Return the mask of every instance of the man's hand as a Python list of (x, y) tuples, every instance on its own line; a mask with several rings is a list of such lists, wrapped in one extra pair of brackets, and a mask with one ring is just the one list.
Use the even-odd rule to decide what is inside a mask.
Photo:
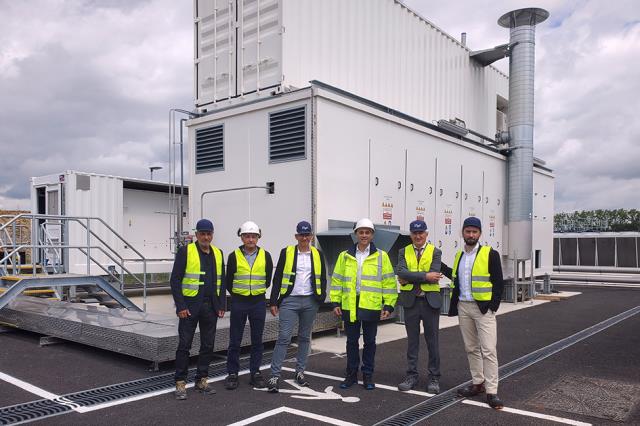
[(334, 314), (339, 317), (342, 316), (342, 311), (340, 307), (335, 307), (333, 310)]
[(279, 311), (278, 306), (274, 305), (270, 306), (269, 308), (272, 315), (273, 316), (277, 316)]
[(398, 278), (398, 282), (402, 285), (405, 285), (409, 283), (408, 281), (402, 278)]
[(381, 311), (380, 320), (384, 320), (388, 319), (391, 313), (392, 312), (390, 312), (386, 310)]
[(225, 310), (218, 310), (217, 313), (218, 318), (223, 318), (225, 313)]
[(191, 314), (189, 310), (187, 309), (185, 309), (178, 312), (177, 315), (179, 318), (184, 319), (191, 316)]
[(432, 283), (437, 283), (442, 277), (443, 279), (443, 274), (439, 272), (429, 272), (427, 273), (426, 274), (426, 281)]

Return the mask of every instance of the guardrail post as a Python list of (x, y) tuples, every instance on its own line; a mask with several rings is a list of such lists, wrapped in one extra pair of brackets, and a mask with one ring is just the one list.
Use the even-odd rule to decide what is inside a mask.
[(146, 269), (146, 259), (143, 258), (143, 312), (147, 313), (146, 312), (146, 304), (147, 300), (146, 283), (147, 285), (146, 276), (147, 276)]

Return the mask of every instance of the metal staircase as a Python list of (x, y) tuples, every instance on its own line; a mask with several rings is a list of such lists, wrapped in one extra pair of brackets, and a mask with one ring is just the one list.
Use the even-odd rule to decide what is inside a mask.
[[(125, 279), (138, 284), (143, 290), (143, 307), (142, 311), (146, 311), (147, 269), (147, 259), (102, 219), (94, 217), (21, 214), (14, 216), (0, 216), (0, 310), (20, 294), (44, 297), (54, 295), (57, 300), (73, 302), (95, 303), (112, 308), (116, 307), (141, 311), (124, 294)], [(86, 264), (86, 274), (70, 274), (68, 263), (70, 250), (80, 252)], [(117, 241), (129, 249), (137, 257), (130, 259), (124, 258), (118, 250), (105, 240)], [(70, 226), (75, 226), (75, 230), (83, 233), (82, 244), (69, 244), (69, 230)], [(142, 263), (142, 272), (141, 277), (131, 272), (131, 265), (135, 263)], [(97, 268), (104, 273), (104, 277), (90, 273)]]

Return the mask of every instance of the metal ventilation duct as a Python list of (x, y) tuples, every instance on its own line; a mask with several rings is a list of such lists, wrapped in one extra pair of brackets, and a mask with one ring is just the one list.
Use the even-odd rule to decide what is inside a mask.
[(532, 243), (533, 168), (534, 83), (535, 49), (535, 25), (544, 21), (549, 15), (548, 11), (538, 8), (526, 8), (512, 11), (505, 14), (498, 20), (498, 24), (510, 29), (510, 53), (508, 129), (511, 153), (508, 163), (508, 231), (509, 245), (508, 253), (509, 257), (521, 260), (531, 259)]

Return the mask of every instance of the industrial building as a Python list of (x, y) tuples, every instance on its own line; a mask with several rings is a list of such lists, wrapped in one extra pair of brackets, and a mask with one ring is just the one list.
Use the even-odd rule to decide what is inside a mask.
[[(531, 144), (527, 164), (518, 154), (527, 151), (494, 135), (509, 132), (509, 78), (489, 63), (506, 55), (506, 45), (476, 53), (396, 0), (380, 0), (372, 2), (310, 1), (194, 1), (195, 6), (195, 106), (201, 115), (188, 121), (191, 223), (203, 215), (216, 222), (216, 243), (227, 253), (239, 243), (233, 231), (245, 220), (254, 220), (263, 228), (262, 246), (272, 251), (292, 242), (293, 225), (302, 218), (312, 221), (329, 259), (350, 240), (330, 241), (348, 233), (344, 224), (365, 216), (399, 234), (381, 246), (386, 249), (399, 248), (403, 231), (411, 220), (424, 217), (430, 228), (429, 240), (443, 250), (444, 259), (451, 259), (462, 243), (460, 228), (465, 216), (478, 216), (484, 223), (482, 243), (491, 245), (503, 254), (506, 272), (514, 276), (512, 260), (529, 261), (521, 266), (537, 275), (552, 271), (554, 181), (552, 173), (541, 160), (533, 160)], [(530, 121), (526, 132), (532, 145), (533, 74), (524, 76), (531, 89), (526, 101), (520, 89), (514, 92), (519, 97), (512, 111), (512, 126), (523, 123), (518, 111)], [(525, 221), (511, 219), (511, 241), (508, 216), (515, 206)], [(514, 164), (521, 168), (508, 181)], [(510, 195), (510, 188), (521, 183), (525, 184)], [(520, 104), (532, 103), (522, 114)], [(544, 18), (533, 14), (533, 24)], [(342, 232), (332, 228), (342, 222)]]

